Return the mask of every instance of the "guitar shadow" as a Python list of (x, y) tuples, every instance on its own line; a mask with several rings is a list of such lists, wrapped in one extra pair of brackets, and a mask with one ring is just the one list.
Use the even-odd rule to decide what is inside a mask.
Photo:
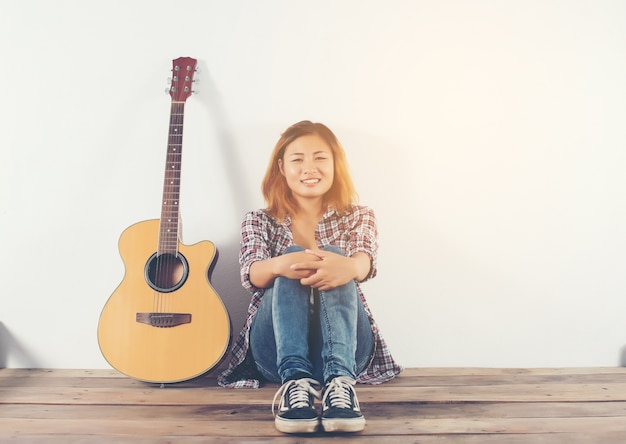
[(7, 368), (10, 358), (12, 367), (29, 368), (41, 368), (41, 366), (37, 359), (16, 339), (1, 321), (0, 324), (0, 368)]
[(222, 369), (226, 368), (229, 357), (230, 347), (236, 339), (246, 319), (251, 296), (241, 285), (238, 263), (239, 243), (230, 243), (225, 245), (220, 245), (217, 251), (216, 257), (209, 272), (209, 279), (213, 287), (222, 300), (230, 318), (231, 340), (226, 354), (222, 362), (212, 370), (209, 374), (214, 374)]
[[(244, 184), (240, 179), (243, 174), (240, 167), (243, 161), (238, 156), (232, 128), (221, 96), (215, 83), (211, 77), (209, 68), (204, 60), (198, 60), (198, 68), (202, 74), (201, 91), (194, 99), (202, 105), (209, 112), (209, 118), (205, 125), (215, 128), (217, 140), (217, 148), (223, 161), (222, 168), (229, 183), (224, 184), (224, 190), (228, 190), (234, 210), (237, 214), (233, 215), (235, 220), (242, 220), (245, 212), (251, 210), (252, 202)], [(209, 272), (209, 278), (212, 285), (222, 300), (230, 317), (231, 329), (231, 343), (223, 361), (208, 374), (211, 375), (226, 367), (229, 358), (230, 347), (237, 336), (246, 318), (251, 296), (241, 285), (238, 260), (239, 248), (239, 225), (233, 225), (232, 230), (232, 237), (216, 246), (217, 250), (217, 255)], [(215, 167), (211, 164), (208, 169)]]
[[(244, 161), (237, 156), (236, 145), (233, 136), (232, 126), (228, 119), (226, 109), (223, 105), (223, 101), (215, 83), (210, 76), (210, 72), (204, 60), (198, 60), (198, 68), (202, 74), (201, 93), (196, 96), (195, 100), (202, 104), (208, 111), (211, 119), (206, 124), (215, 128), (218, 142), (218, 148), (224, 161), (223, 169), (227, 172), (226, 176), (230, 183), (224, 188), (231, 190), (230, 194), (234, 203), (234, 208), (245, 210), (250, 210), (252, 204), (244, 184), (240, 179), (243, 173), (238, 166)], [(208, 166), (209, 170), (215, 166)], [(236, 214), (238, 218), (243, 214)], [(238, 234), (238, 229), (234, 234)]]

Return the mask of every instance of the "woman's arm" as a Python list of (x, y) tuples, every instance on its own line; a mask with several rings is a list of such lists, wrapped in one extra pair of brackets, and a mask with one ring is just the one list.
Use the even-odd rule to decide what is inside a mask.
[(282, 276), (293, 279), (303, 279), (312, 275), (316, 271), (309, 268), (303, 267), (296, 269), (292, 267), (293, 264), (304, 263), (314, 263), (322, 260), (316, 254), (300, 251), (285, 254), (268, 259), (256, 261), (251, 264), (249, 274), (251, 283), (256, 287), (261, 288), (267, 288), (272, 286), (274, 279), (279, 276)]
[(350, 257), (346, 257), (336, 253), (318, 250), (306, 250), (306, 253), (314, 254), (319, 260), (315, 262), (310, 261), (298, 263), (291, 265), (292, 270), (301, 272), (306, 270), (311, 274), (301, 279), (301, 283), (321, 290), (329, 290), (345, 284), (352, 280), (361, 281), (369, 275), (371, 266), (371, 259), (365, 252), (357, 252)]

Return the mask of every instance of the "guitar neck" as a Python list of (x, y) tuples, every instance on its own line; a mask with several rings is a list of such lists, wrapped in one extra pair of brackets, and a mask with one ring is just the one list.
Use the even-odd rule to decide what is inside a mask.
[(176, 254), (178, 249), (179, 233), (180, 226), (179, 221), (179, 202), (181, 175), (182, 145), (185, 102), (180, 102), (172, 101), (171, 108), (168, 141), (164, 178), (158, 251), (158, 255), (166, 253)]
[(183, 57), (173, 60), (172, 69), (173, 76), (169, 92), (172, 99), (171, 106), (168, 142), (165, 169), (162, 202), (158, 248), (157, 255), (168, 254), (177, 255), (180, 229), (179, 218), (179, 205), (181, 170), (184, 112), (185, 102), (192, 92), (193, 79), (197, 64), (197, 60), (189, 57)]

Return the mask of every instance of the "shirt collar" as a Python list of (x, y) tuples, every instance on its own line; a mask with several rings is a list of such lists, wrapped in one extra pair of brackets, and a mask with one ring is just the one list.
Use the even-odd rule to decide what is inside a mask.
[[(322, 221), (330, 217), (335, 215), (339, 215), (339, 214), (338, 210), (333, 207), (329, 207), (325, 212), (322, 217), (321, 219)], [(282, 224), (286, 226), (291, 226), (291, 219), (290, 215), (286, 215)]]

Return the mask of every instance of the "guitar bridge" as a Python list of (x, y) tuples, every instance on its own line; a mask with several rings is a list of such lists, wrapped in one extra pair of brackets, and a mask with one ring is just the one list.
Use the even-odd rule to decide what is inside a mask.
[(136, 322), (143, 323), (154, 327), (165, 328), (169, 328), (174, 327), (191, 322), (191, 314), (179, 313), (136, 313)]

